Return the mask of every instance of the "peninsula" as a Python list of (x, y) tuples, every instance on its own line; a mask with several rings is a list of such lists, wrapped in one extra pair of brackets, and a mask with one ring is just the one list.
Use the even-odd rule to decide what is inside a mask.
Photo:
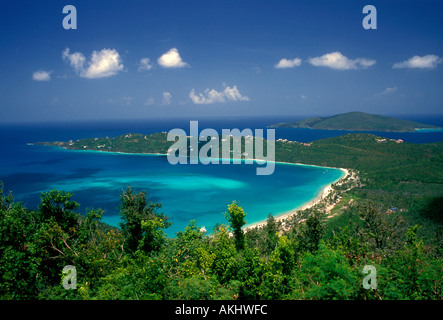
[[(423, 183), (437, 184), (430, 190), (443, 192), (440, 188), (443, 184), (442, 160), (443, 156), (443, 142), (419, 144), (404, 142), (399, 139), (389, 139), (366, 133), (349, 133), (341, 136), (318, 140), (308, 143), (279, 139), (275, 141), (275, 161), (329, 167), (354, 169), (360, 172), (374, 183), (402, 183), (409, 181), (406, 185), (411, 186), (410, 182), (419, 182), (423, 192)], [(174, 142), (167, 141), (167, 132), (148, 134), (130, 133), (116, 137), (92, 138), (73, 140), (62, 142), (36, 142), (35, 144), (61, 147), (66, 149), (139, 154), (166, 154)], [(245, 150), (244, 139), (242, 139), (242, 150)]]
[(350, 112), (327, 117), (315, 117), (295, 122), (287, 122), (274, 124), (269, 127), (278, 128), (304, 128), (328, 130), (366, 131), (414, 132), (418, 129), (440, 129), (437, 126), (400, 119), (378, 115), (370, 114), (362, 112)]

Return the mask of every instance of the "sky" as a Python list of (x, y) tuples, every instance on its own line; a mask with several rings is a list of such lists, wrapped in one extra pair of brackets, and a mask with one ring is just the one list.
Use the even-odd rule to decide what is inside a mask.
[[(0, 1), (0, 122), (140, 119), (210, 117), (248, 117), (326, 115), (355, 111), (389, 115), (442, 114), (443, 87), (443, 1), (351, 1), (234, 0), (116, 1), (112, 0), (76, 1), (45, 0), (19, 1)], [(63, 20), (72, 26), (74, 21), (66, 18), (73, 11), (62, 12), (67, 4), (76, 8), (76, 29), (64, 29)], [(377, 29), (365, 29), (362, 22), (368, 14), (376, 14), (376, 19), (366, 21)], [(373, 5), (377, 11), (362, 13), (366, 5)]]

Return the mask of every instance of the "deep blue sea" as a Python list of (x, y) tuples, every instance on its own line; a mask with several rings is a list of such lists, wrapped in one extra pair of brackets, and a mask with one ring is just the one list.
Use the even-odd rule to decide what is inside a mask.
[[(189, 133), (189, 119), (157, 120), (102, 122), (72, 122), (29, 124), (0, 124), (0, 179), (4, 184), (5, 191), (12, 191), (15, 199), (34, 209), (39, 203), (40, 193), (54, 189), (69, 191), (74, 193), (73, 199), (81, 204), (79, 212), (84, 213), (87, 208), (102, 208), (105, 213), (102, 221), (117, 226), (119, 222), (119, 196), (128, 185), (137, 191), (146, 191), (150, 200), (162, 203), (162, 211), (169, 216), (173, 224), (167, 231), (170, 236), (184, 229), (193, 218), (210, 232), (216, 223), (225, 223), (224, 213), (231, 202), (236, 200), (247, 214), (246, 220), (248, 224), (264, 220), (270, 212), (276, 216), (303, 205), (317, 196), (326, 185), (342, 177), (341, 170), (299, 165), (277, 164), (274, 173), (268, 176), (256, 176), (256, 165), (241, 164), (237, 165), (170, 165), (165, 156), (151, 155), (131, 155), (100, 152), (70, 151), (55, 147), (32, 145), (36, 141), (63, 141), (94, 137), (113, 137), (131, 132), (146, 134), (180, 128)], [(199, 119), (199, 129), (212, 128), (217, 130), (237, 128), (266, 129), (267, 125), (278, 122), (300, 120), (295, 118), (275, 118)], [(349, 133), (344, 131), (276, 128), (276, 138), (306, 142)], [(371, 132), (376, 135), (392, 138), (400, 138), (408, 142), (421, 143), (443, 141), (443, 130), (430, 132), (396, 133)], [(403, 118), (443, 126), (443, 117), (424, 117)]]

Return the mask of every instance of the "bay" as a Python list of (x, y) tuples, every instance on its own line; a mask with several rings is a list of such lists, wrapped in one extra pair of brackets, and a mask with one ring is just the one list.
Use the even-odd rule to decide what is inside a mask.
[[(161, 203), (163, 212), (169, 216), (174, 224), (167, 230), (170, 236), (184, 229), (192, 218), (200, 225), (211, 231), (216, 223), (227, 223), (223, 215), (231, 201), (237, 201), (246, 211), (248, 224), (264, 220), (270, 212), (276, 216), (309, 202), (319, 194), (324, 187), (342, 177), (342, 172), (336, 169), (286, 164), (277, 164), (274, 173), (268, 176), (256, 176), (256, 165), (170, 165), (165, 156), (116, 154), (100, 152), (70, 151), (55, 147), (32, 145), (36, 141), (62, 141), (92, 137), (115, 136), (131, 132), (146, 134), (178, 128), (189, 131), (189, 121), (185, 119), (156, 120), (137, 121), (59, 123), (41, 124), (9, 124), (0, 126), (0, 179), (4, 184), (5, 191), (12, 191), (15, 198), (31, 209), (39, 204), (40, 193), (54, 189), (69, 191), (74, 193), (73, 199), (81, 204), (80, 212), (84, 213), (87, 208), (102, 208), (105, 212), (103, 221), (115, 226), (119, 223), (119, 196), (128, 185), (136, 191), (146, 191), (150, 200)], [(199, 123), (200, 129), (213, 128), (219, 131), (224, 128), (240, 128), (262, 129), (278, 120), (267, 118), (251, 119), (202, 119)], [(347, 133), (339, 130), (319, 130), (278, 128), (275, 137), (304, 142)], [(374, 133), (391, 138), (400, 138), (406, 141), (423, 142), (443, 141), (441, 132), (416, 132), (412, 133)]]

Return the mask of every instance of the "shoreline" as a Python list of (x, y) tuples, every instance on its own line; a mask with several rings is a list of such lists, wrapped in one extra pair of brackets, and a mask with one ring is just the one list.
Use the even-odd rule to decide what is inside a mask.
[[(338, 182), (347, 178), (350, 174), (348, 169), (344, 168), (322, 167), (325, 168), (330, 168), (337, 169), (341, 170), (344, 174), (342, 177), (331, 183), (325, 186), (319, 194), (313, 199), (305, 204), (293, 209), (283, 213), (279, 214), (274, 217), (275, 221), (279, 221), (287, 219), (295, 215), (300, 211), (310, 208), (318, 204), (322, 200), (328, 196), (332, 191), (332, 184)], [(265, 227), (266, 223), (266, 219), (247, 225), (242, 228), (244, 232), (252, 229)], [(296, 164), (299, 165), (305, 165), (303, 164)]]
[[(279, 221), (284, 220), (291, 217), (296, 214), (300, 211), (310, 208), (318, 204), (322, 200), (328, 196), (333, 189), (332, 189), (331, 185), (347, 178), (350, 174), (349, 169), (343, 168), (331, 167), (308, 164), (291, 162), (275, 161), (269, 161), (277, 164), (292, 165), (314, 167), (320, 168), (335, 169), (341, 170), (343, 172), (343, 176), (335, 181), (328, 184), (323, 188), (315, 198), (306, 203), (288, 211), (279, 214), (274, 217), (275, 221)], [(89, 152), (100, 153), (104, 153), (126, 155), (157, 156), (166, 156), (169, 154), (155, 153), (133, 153), (117, 151), (97, 150), (92, 150), (70, 149), (65, 147), (53, 145), (56, 147), (69, 151)], [(266, 223), (266, 217), (265, 219), (247, 225), (242, 228), (245, 232), (251, 229), (258, 228), (262, 228)], [(268, 160), (254, 158), (248, 160), (253, 160), (258, 165), (260, 165), (259, 162), (267, 162)], [(225, 159), (221, 158), (207, 158), (210, 159), (216, 159), (221, 161)], [(229, 158), (229, 160), (234, 160), (236, 159)], [(52, 146), (50, 145), (44, 145), (47, 146)], [(239, 159), (242, 160), (247, 160), (245, 159)]]

